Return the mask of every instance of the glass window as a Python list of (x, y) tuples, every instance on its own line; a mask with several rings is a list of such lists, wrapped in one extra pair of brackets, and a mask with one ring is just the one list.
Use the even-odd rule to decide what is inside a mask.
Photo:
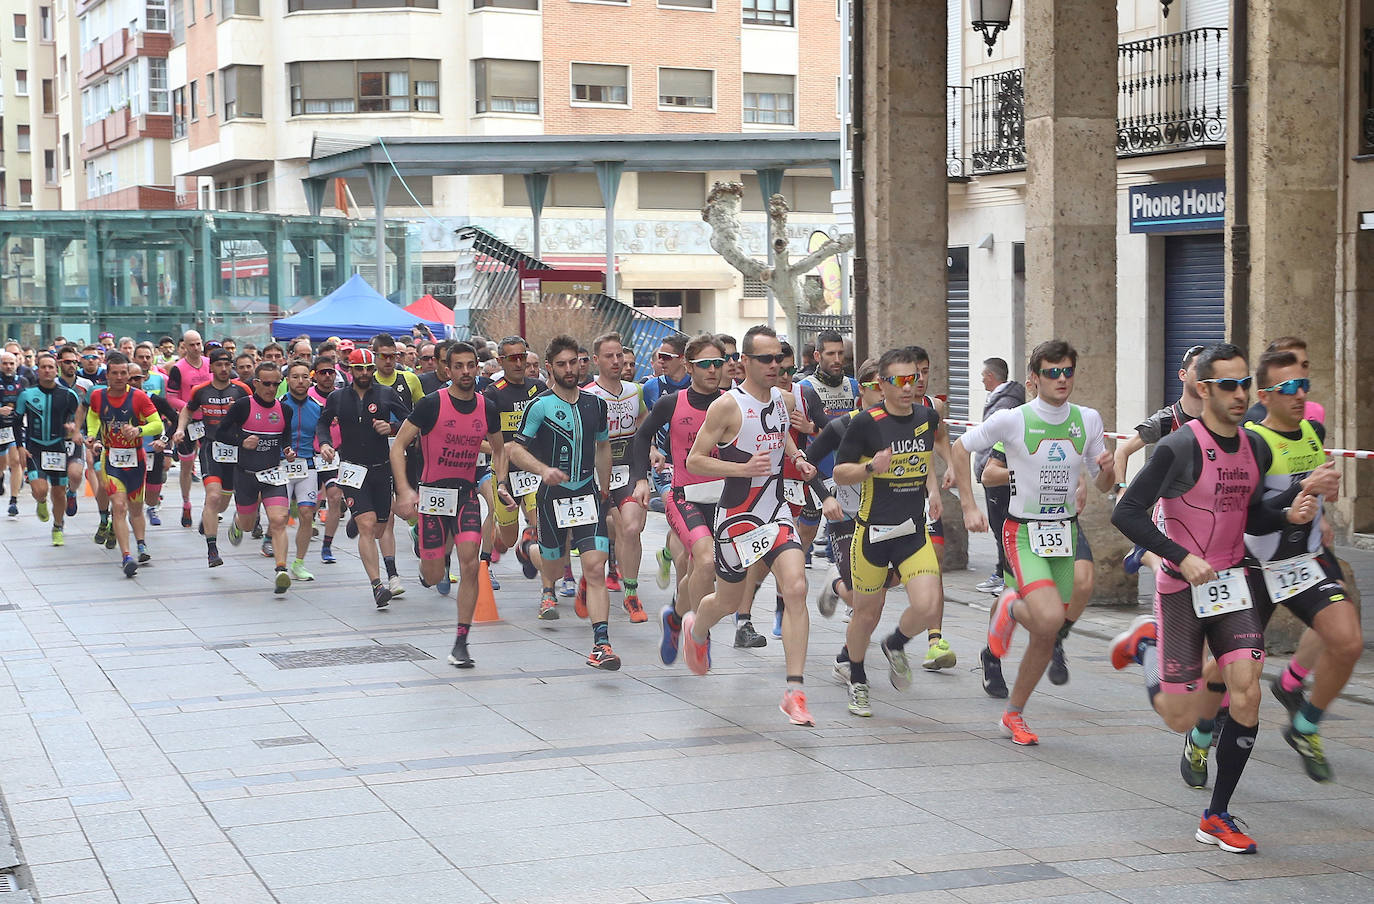
[(197, 80), (192, 80), (189, 85), (189, 97), (190, 119), (193, 122), (199, 120), (199, 92)]
[(603, 207), (603, 201), (597, 177), (594, 173), (558, 173), (551, 177), (546, 201), (550, 207), (568, 207), (599, 208)]
[(539, 10), (539, 0), (473, 0), (473, 8), (477, 9), (486, 7), (512, 9)]
[(45, 184), (50, 185), (56, 185), (58, 180), (57, 175), (56, 150), (44, 150), (44, 176)]
[(793, 125), (795, 121), (794, 77), (789, 75), (753, 74), (745, 73), (743, 79), (743, 123)]
[(172, 39), (172, 46), (179, 46), (185, 42), (186, 12), (184, 5), (185, 0), (171, 0), (169, 10)]
[(712, 109), (714, 105), (713, 87), (714, 73), (708, 70), (665, 68), (660, 68), (659, 73), (659, 106), (701, 109)]
[(706, 174), (702, 173), (643, 172), (638, 174), (638, 208), (649, 210), (695, 210), (701, 208), (707, 195)]
[(51, 41), (54, 39), (52, 22), (52, 7), (44, 6), (39, 8), (40, 22), (40, 40), (45, 41)]
[[(790, 209), (800, 212), (815, 213), (831, 213), (832, 209), (830, 194), (834, 187), (833, 178), (824, 176), (789, 176), (783, 177), (780, 193), (787, 199)], [(747, 211), (760, 211), (764, 209), (757, 176), (752, 174), (745, 174), (741, 180), (744, 186), (742, 208)]]
[(743, 24), (749, 24), (788, 27), (793, 26), (793, 0), (743, 0)]
[(262, 118), (262, 67), (241, 65), (224, 68), (221, 73), (221, 84), (223, 96), (225, 122), (240, 118)]
[(253, 209), (259, 211), (267, 211), (269, 207), (268, 193), (269, 185), (269, 175), (266, 171), (253, 175)]
[[(438, 9), (438, 0), (288, 0), (288, 12), (319, 10), (363, 9), (382, 8), (417, 8)], [(252, 0), (256, 4), (258, 0)]]
[(146, 0), (146, 30), (162, 32), (168, 31), (168, 0)]
[[(301, 62), (288, 65), (292, 115), (313, 114), (350, 114), (360, 112), (439, 112), (439, 63), (435, 60), (399, 60)], [(261, 116), (260, 102), (256, 116)]]
[(291, 63), (288, 67), (293, 115), (312, 114), (348, 114), (357, 112), (354, 81), (355, 69), (353, 61), (322, 61), (305, 63)]
[(236, 15), (241, 16), (260, 16), (260, 0), (222, 0), (221, 9), (221, 18), (228, 18)]
[(27, 39), (27, 16), (24, 14), (13, 14), (13, 21), (14, 39), (17, 41), (23, 41)]
[(186, 87), (180, 87), (172, 90), (173, 140), (186, 137), (187, 127)]
[(71, 172), (71, 142), (69, 133), (64, 133), (61, 137), (62, 159), (62, 164), (63, 172)]
[(59, 68), (58, 73), (60, 94), (64, 97), (69, 94), (69, 72), (68, 59), (67, 55), (61, 55), (59, 62)]
[(32, 179), (19, 179), (19, 199), (21, 204), (32, 204)]
[(53, 79), (41, 79), (42, 113), (49, 115), (56, 113), (55, 104), (55, 87)]
[(501, 113), (536, 114), (540, 113), (539, 98), (539, 63), (532, 61), (489, 59), (474, 60), (475, 101), (476, 113)]
[(628, 105), (628, 92), (629, 70), (628, 66), (584, 63), (573, 63), (571, 67), (572, 83), (571, 101), (578, 102), (621, 105)]
[(21, 96), (27, 96), (29, 92), (28, 85), (28, 75), (27, 70), (21, 69), (15, 69), (16, 95)]
[(149, 90), (148, 113), (167, 114), (170, 109), (168, 89), (168, 74), (166, 58), (148, 57), (148, 84)]
[(661, 7), (671, 7), (695, 9), (710, 10), (714, 9), (714, 0), (659, 0), (658, 5)]
[(17, 125), (17, 150), (22, 153), (27, 153), (31, 151), (31, 129), (29, 125)]

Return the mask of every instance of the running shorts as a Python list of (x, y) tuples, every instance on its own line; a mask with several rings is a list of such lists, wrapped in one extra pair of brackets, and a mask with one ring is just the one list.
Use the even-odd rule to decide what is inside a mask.
[(305, 477), (289, 479), (285, 488), (288, 501), (294, 501), (297, 506), (313, 506), (317, 505), (320, 486), (318, 473), (312, 467)]
[[(606, 507), (594, 482), (589, 482), (574, 490), (565, 485), (551, 486), (541, 484), (532, 496), (536, 497), (535, 520), (540, 553), (545, 560), (560, 560), (571, 548), (581, 554), (596, 551), (609, 553), (609, 537), (606, 524)], [(555, 500), (588, 497), (596, 510), (596, 518), (592, 522), (571, 527), (558, 527)]]
[[(728, 583), (739, 583), (746, 578), (749, 568), (744, 566), (734, 543), (735, 539), (762, 525), (756, 516), (746, 513), (718, 521), (713, 531), (713, 539), (715, 546), (714, 564), (717, 577)], [(783, 519), (775, 522), (779, 531), (772, 546), (759, 561), (770, 569), (780, 554), (790, 549), (801, 550), (800, 540), (794, 526), (790, 521)]]
[(1162, 691), (1168, 693), (1190, 693), (1200, 686), (1204, 661), (1204, 642), (1221, 667), (1243, 657), (1263, 662), (1264, 650), (1260, 612), (1255, 607), (1200, 619), (1195, 615), (1191, 587), (1167, 594), (1156, 592), (1157, 646)]
[(1283, 606), (1307, 626), (1311, 627), (1317, 614), (1328, 606), (1350, 599), (1341, 583), (1342, 573), (1335, 557), (1329, 550), (1324, 550), (1316, 559), (1323, 569), (1325, 577), (1320, 583), (1277, 604), (1271, 600), (1260, 568), (1247, 568), (1247, 580), (1255, 607), (1259, 610), (1261, 627), (1266, 628), (1278, 605)]
[(712, 503), (693, 502), (686, 499), (683, 487), (675, 486), (664, 496), (665, 512), (670, 527), (689, 552), (698, 540), (712, 537), (712, 528), (716, 515), (716, 506)]
[(940, 567), (938, 554), (926, 531), (919, 529), (911, 534), (875, 542), (870, 539), (870, 526), (859, 523), (854, 530), (850, 552), (851, 587), (857, 593), (877, 593), (889, 584), (889, 568), (895, 569), (900, 583), (904, 584), (919, 576), (940, 576)]
[(1085, 534), (1082, 530), (1080, 525), (1076, 521), (1075, 526), (1075, 537), (1074, 558), (1075, 562), (1084, 561), (1090, 563), (1094, 561), (1093, 552)]
[(344, 494), (344, 500), (353, 516), (369, 513), (374, 513), (379, 524), (390, 519), (393, 493), (393, 480), (389, 462), (370, 466), (360, 489), (339, 484)]
[[(1039, 556), (1031, 551), (1029, 536), (1030, 523), (1008, 517), (1003, 525), (1002, 540), (1008, 563), (1009, 571), (1005, 577), (1006, 584), (1016, 588), (1021, 596), (1043, 587), (1054, 586), (1058, 591), (1061, 601), (1067, 603), (1072, 595), (1074, 583), (1074, 568), (1075, 560), (1074, 556), (1048, 557)], [(1075, 528), (1075, 545), (1078, 538)]]
[(475, 487), (469, 485), (460, 489), (456, 513), (451, 516), (430, 515), (422, 513), (418, 514), (418, 542), (420, 559), (428, 561), (444, 558), (450, 543), (480, 543), (482, 519), (481, 504)]
[(106, 493), (111, 496), (117, 493), (124, 493), (130, 505), (142, 505), (143, 493), (145, 481), (145, 471), (142, 461), (132, 468), (114, 468), (110, 467), (107, 460), (104, 465), (104, 481)]
[(235, 466), (236, 473), (233, 480), (233, 488), (235, 503), (240, 513), (251, 514), (256, 512), (260, 503), (264, 506), (277, 506), (285, 508), (289, 505), (288, 486), (268, 483), (258, 479), (255, 472)]
[(213, 459), (212, 448), (214, 444), (210, 442), (202, 442), (198, 454), (202, 483), (208, 485), (212, 483), (219, 483), (224, 492), (232, 492), (234, 488), (234, 480), (237, 469), (236, 464), (218, 462)]
[[(51, 449), (46, 449), (33, 443), (26, 443), (29, 455), (26, 479), (30, 481), (43, 480), (56, 485), (66, 487), (68, 480), (66, 466), (67, 458), (65, 449), (61, 446)], [(63, 455), (63, 465), (55, 469), (43, 469), (42, 464), (42, 453), (57, 451)]]

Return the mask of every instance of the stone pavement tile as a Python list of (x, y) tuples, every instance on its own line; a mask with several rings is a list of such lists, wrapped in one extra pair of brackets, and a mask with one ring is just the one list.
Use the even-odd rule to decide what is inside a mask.
[(112, 891), (101, 891), (97, 892), (80, 893), (69, 895), (53, 896), (43, 895), (43, 904), (118, 904), (118, 900)]
[(776, 827), (757, 837), (735, 840), (723, 846), (752, 865), (770, 874), (780, 871), (838, 866), (860, 860), (882, 859), (897, 860), (919, 850), (934, 856), (967, 853), (1001, 848), (997, 843), (948, 823), (931, 823), (850, 829), (843, 828), (844, 822), (834, 822), (828, 831), (812, 833), (780, 833)]
[(485, 892), (498, 900), (564, 895), (587, 890), (590, 884), (607, 888), (632, 888), (637, 886), (753, 873), (751, 866), (712, 845), (692, 844), (675, 847), (670, 858), (661, 849), (627, 852), (595, 861), (593, 874), (588, 872), (588, 861), (580, 857), (551, 857), (525, 864), (517, 871), (503, 866), (471, 867), (463, 872)]
[(282, 904), (355, 904), (360, 901), (382, 901), (388, 904), (478, 904), (492, 900), (455, 869), (406, 874), (389, 874), (382, 878), (318, 884), (276, 890), (275, 897)]
[(478, 775), (376, 786), (372, 792), (388, 805), (399, 810), (444, 806), (463, 808), (469, 804), (566, 794), (579, 794), (614, 790), (614, 785), (591, 770), (580, 766), (526, 772)]
[(992, 820), (978, 818), (961, 820), (961, 827), (1000, 842), (1005, 846), (1031, 847), (1055, 844), (1066, 839), (1092, 839), (1096, 842), (1129, 842), (1138, 839), (1141, 835), (1152, 836), (1175, 832), (1182, 838), (1191, 839), (1197, 824), (1197, 819), (1168, 808), (1155, 807), (1135, 809), (1127, 812), (1111, 812), (1076, 814), (1049, 813), (1006, 817)]
[[(1076, 787), (1027, 785), (1019, 787), (985, 790), (964, 789), (958, 796), (958, 805), (962, 811), (977, 814), (980, 818), (1013, 817), (1030, 813), (1070, 814), (1136, 810), (1151, 807), (1152, 801), (1098, 782), (1081, 781)], [(930, 793), (913, 788), (910, 792), (896, 795), (919, 805), (931, 799)], [(1006, 770), (1008, 776), (1014, 779), (1018, 774), (1018, 765), (1009, 765)]]
[(110, 885), (105, 874), (94, 858), (46, 864), (28, 864), (34, 887), (45, 897), (110, 890)]
[[(1097, 892), (1092, 886), (1076, 878), (1059, 878), (950, 889), (953, 895), (968, 904), (999, 904), (1003, 902), (1030, 900), (1043, 901), (1047, 899)], [(1104, 895), (1108, 900), (1110, 895)]]
[(629, 789), (660, 787), (668, 783), (679, 784), (787, 776), (793, 776), (800, 782), (830, 770), (809, 757), (781, 748), (772, 747), (758, 752), (737, 752), (729, 756), (701, 756), (686, 758), (673, 751), (669, 762), (658, 762), (648, 766), (641, 762), (621, 762), (592, 765), (591, 770), (619, 787)]
[(657, 816), (632, 819), (588, 821), (580, 825), (577, 833), (571, 833), (563, 826), (541, 827), (499, 827), (485, 826), (461, 831), (466, 824), (456, 819), (454, 829), (459, 834), (427, 836), (430, 842), (454, 864), (465, 870), (470, 867), (520, 863), (543, 859), (551, 850), (562, 856), (588, 856), (617, 855), (622, 852), (655, 849), (666, 852), (679, 846), (699, 843), (702, 839), (664, 817)]
[(784, 886), (798, 886), (882, 877), (909, 875), (914, 871), (895, 860), (861, 860), (825, 867), (804, 867), (799, 869), (770, 871), (769, 876)]
[(929, 854), (924, 852), (906, 855), (896, 858), (897, 862), (914, 872), (921, 873), (934, 873), (958, 870), (1027, 864), (1037, 862), (1034, 858), (1025, 852), (1004, 848), (998, 849), (945, 854)]
[(1066, 786), (1075, 786), (1082, 783), (1082, 776), (1047, 763), (1027, 761), (1010, 764), (1004, 762), (938, 766), (905, 766), (880, 769), (855, 769), (838, 766), (848, 775), (880, 791), (893, 794), (914, 793), (921, 789), (936, 788), (947, 793), (976, 790), (1042, 788), (1047, 794), (1058, 788), (1067, 795)]
[(977, 739), (932, 744), (912, 743), (865, 743), (861, 741), (814, 747), (797, 747), (798, 752), (833, 768), (848, 770), (898, 768), (925, 766), (950, 766), (1013, 762), (1020, 760), (1017, 749), (1011, 745)]
[(448, 868), (451, 864), (424, 840), (406, 839), (291, 852), (250, 855), (248, 859), (254, 871), (269, 888), (274, 890), (339, 881), (370, 879), (379, 874), (401, 874), (431, 872)]
[(682, 904), (705, 904), (716, 901), (729, 904), (731, 893), (776, 887), (777, 883), (774, 878), (760, 873), (744, 873), (732, 876), (719, 876), (707, 879), (638, 886), (635, 890), (646, 900), (652, 902), (676, 901)]
[(1356, 874), (1344, 873), (1337, 875), (1210, 883), (1205, 885), (1145, 886), (1139, 888), (1113, 890), (1117, 897), (1133, 904), (1177, 904), (1181, 901), (1206, 901), (1210, 904), (1254, 904), (1255, 900), (1278, 901), (1297, 900), (1307, 904), (1345, 904), (1370, 900), (1374, 893), (1374, 881)]
[(1132, 873), (1133, 869), (1119, 861), (1111, 859), (1091, 859), (1067, 861), (1052, 864), (1054, 868), (1067, 875), (1083, 878), (1105, 875), (1125, 873)]
[(1233, 857), (1231, 862), (1212, 865), (1204, 869), (1226, 880), (1279, 878), (1293, 876), (1306, 876), (1342, 872), (1339, 868), (1318, 860), (1304, 860), (1300, 861), (1276, 859), (1267, 856), (1260, 858), (1244, 857)]
[(532, 828), (582, 823), (592, 813), (600, 820), (640, 818), (661, 815), (626, 792), (604, 791), (505, 801), (490, 801), (459, 806), (433, 807), (405, 810), (400, 814), (421, 836), (430, 837), (449, 834), (463, 825), (501, 825)]
[(79, 832), (66, 832), (48, 835), (28, 835), (23, 838), (23, 861), (29, 864), (55, 863), (90, 858), (92, 852), (85, 835)]
[[(830, 902), (830, 904), (962, 904), (961, 900), (949, 892), (938, 890), (914, 892), (872, 896), (849, 899), (842, 901)], [(691, 904), (691, 902), (682, 902), (682, 904)]]
[(1236, 859), (1235, 855), (1222, 851), (1214, 846), (1198, 842), (1193, 838), (1192, 846), (1182, 851), (1138, 856), (1122, 856), (1115, 859), (1132, 870), (1147, 871), (1182, 868), (1194, 868), (1207, 869), (1214, 865), (1225, 863)]
[(385, 811), (387, 806), (369, 789), (356, 788), (296, 795), (217, 801), (206, 804), (206, 808), (218, 824), (225, 827), (274, 823), (292, 820)]
[(159, 840), (151, 835), (135, 838), (98, 842), (92, 842), (92, 847), (103, 868), (108, 873), (117, 871), (134, 870), (166, 866), (170, 863), (168, 857)]
[(243, 874), (250, 870), (240, 851), (227, 841), (189, 847), (181, 847), (170, 849), (168, 855), (179, 873), (187, 880), (229, 876)]
[(107, 872), (108, 881), (122, 904), (160, 904), (194, 900), (194, 896), (174, 867), (168, 865), (136, 869)]
[(357, 845), (364, 843), (412, 839), (417, 837), (413, 830), (398, 816), (390, 812), (378, 812), (228, 828), (226, 835), (238, 850), (247, 856)]
[(869, 890), (855, 881), (831, 881), (793, 887), (767, 888), (740, 891), (729, 894), (728, 899), (736, 904), (813, 904), (857, 897), (865, 894)]
[(815, 774), (767, 776), (686, 783), (673, 780), (655, 786), (636, 789), (631, 793), (664, 814), (676, 814), (709, 811), (724, 811), (755, 806), (824, 801), (845, 801), (870, 794), (871, 790), (862, 783), (836, 772), (820, 772)]
[(197, 879), (188, 879), (187, 883), (199, 904), (210, 904), (220, 902), (228, 904), (278, 904), (279, 899), (267, 890), (257, 876), (250, 873), (229, 876)]
[(1120, 890), (1145, 887), (1188, 886), (1223, 881), (1220, 877), (1202, 869), (1192, 868), (1178, 868), (1143, 871), (1130, 871), (1122, 873), (1079, 876), (1083, 881), (1097, 888), (1110, 892)]
[[(1374, 871), (1374, 853), (1347, 857), (1327, 857), (1323, 858), (1327, 863), (1339, 869), (1354, 872), (1369, 872)], [(26, 855), (28, 846), (26, 843)]]
[[(557, 756), (544, 756), (540, 750), (537, 759), (474, 763), (465, 768), (466, 773), (472, 775), (490, 775), (508, 773), (541, 771), (545, 769), (583, 767), (587, 765), (581, 758), (573, 755)], [(676, 751), (671, 750), (653, 751), (663, 754), (667, 757), (683, 759)], [(454, 775), (461, 774), (455, 771)]]

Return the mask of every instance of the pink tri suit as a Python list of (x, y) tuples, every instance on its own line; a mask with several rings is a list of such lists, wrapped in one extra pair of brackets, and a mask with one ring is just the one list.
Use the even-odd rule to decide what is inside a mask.
[(495, 406), (481, 393), (466, 401), (457, 399), (445, 389), (426, 396), (417, 402), (408, 418), (420, 431), (420, 448), (423, 465), (417, 490), (421, 509), (429, 502), (441, 508), (452, 506), (453, 514), (418, 513), (419, 556), (423, 561), (445, 558), (449, 541), (480, 544), (482, 519), (480, 500), (476, 490), (476, 470), (482, 442), (492, 434), (500, 434), (500, 416)]

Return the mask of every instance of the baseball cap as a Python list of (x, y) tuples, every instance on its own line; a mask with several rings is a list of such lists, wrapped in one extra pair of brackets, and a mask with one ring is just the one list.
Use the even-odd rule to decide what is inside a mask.
[(375, 366), (375, 362), (373, 354), (371, 350), (366, 348), (356, 348), (349, 354), (349, 366)]
[(221, 347), (210, 351), (206, 358), (212, 363), (222, 360), (232, 360), (232, 355)]
[(98, 339), (111, 338), (111, 339), (115, 338), (113, 332), (101, 332), (98, 337)]
[(338, 344), (339, 351), (350, 351), (354, 349), (355, 343), (349, 339), (341, 339)]

